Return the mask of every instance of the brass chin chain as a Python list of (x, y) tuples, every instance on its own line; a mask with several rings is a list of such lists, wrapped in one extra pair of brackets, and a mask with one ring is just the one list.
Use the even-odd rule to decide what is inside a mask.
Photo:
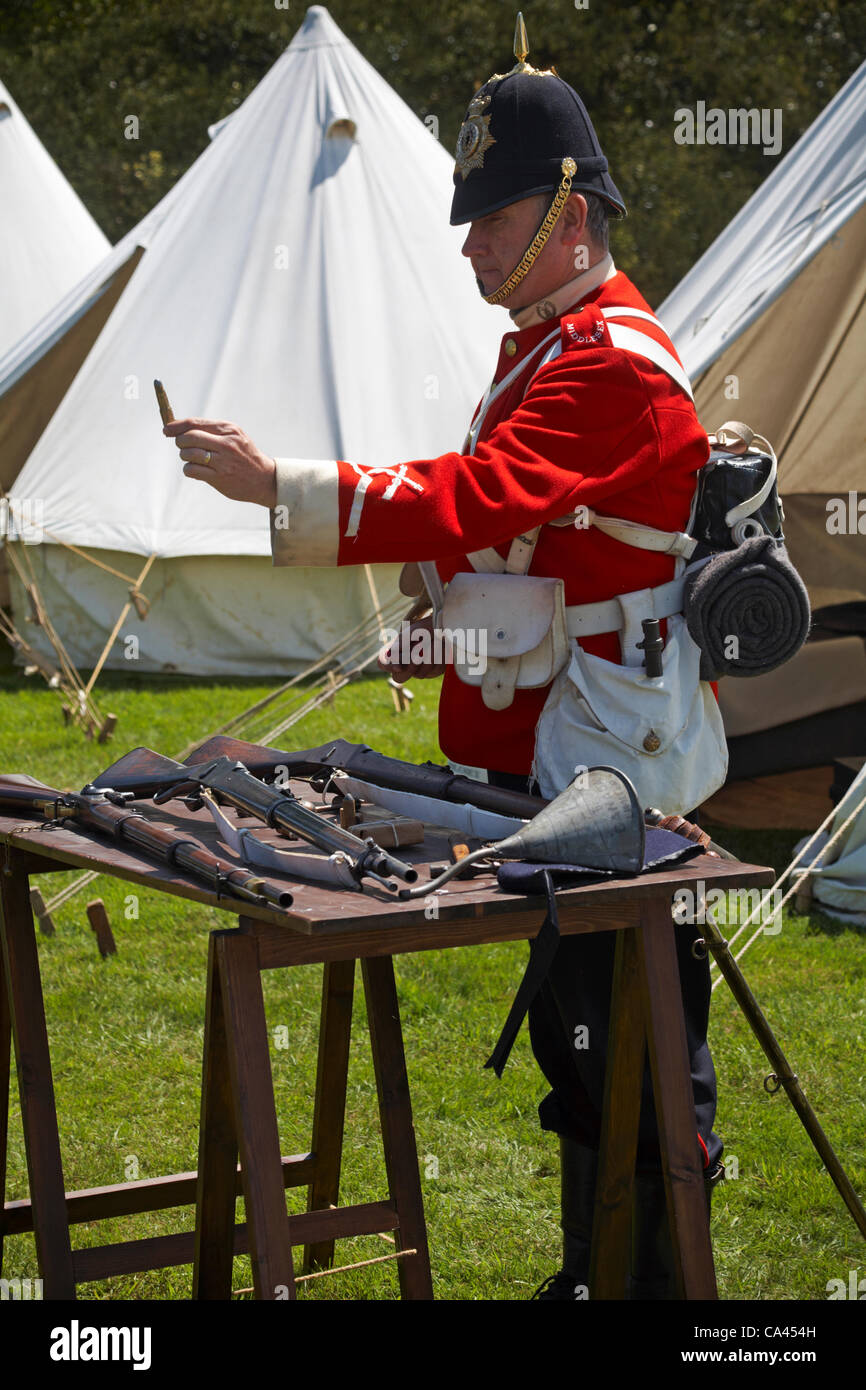
[(573, 157), (564, 157), (561, 167), (563, 178), (542, 224), (520, 261), (511, 274), (496, 291), (483, 297), (487, 303), (494, 305), (502, 303), (523, 280), (546, 243), (563, 209), (571, 191), (571, 181), (578, 167)]

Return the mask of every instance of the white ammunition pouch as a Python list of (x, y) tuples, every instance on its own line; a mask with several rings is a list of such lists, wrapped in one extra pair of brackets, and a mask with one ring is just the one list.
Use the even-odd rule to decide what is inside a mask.
[(464, 683), (480, 687), (485, 706), (499, 711), (513, 703), (515, 689), (545, 687), (557, 676), (568, 660), (570, 648), (567, 630), (563, 579), (504, 574), (480, 574), (458, 573), (447, 587), (441, 611), (441, 624), (452, 647), (455, 672)]
[(576, 641), (571, 646), (571, 660), (556, 678), (537, 725), (533, 771), (543, 795), (553, 798), (574, 779), (577, 767), (613, 765), (631, 779), (643, 805), (656, 807), (668, 814), (689, 812), (722, 786), (727, 772), (728, 755), (722, 719), (710, 685), (699, 680), (700, 650), (691, 637), (681, 615), (667, 619), (667, 637), (662, 657), (663, 677), (650, 679), (642, 666), (619, 665), (586, 652)]

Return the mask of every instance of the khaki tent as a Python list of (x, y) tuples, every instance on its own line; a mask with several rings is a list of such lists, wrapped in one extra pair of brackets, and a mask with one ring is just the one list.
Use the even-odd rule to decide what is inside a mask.
[(777, 452), (788, 550), (809, 588), (815, 622), (811, 640), (794, 661), (763, 678), (723, 680), (719, 692), (731, 749), (732, 778), (826, 763), (836, 756), (866, 751), (866, 403), (862, 380), (866, 359), (866, 64), (862, 65), (658, 310), (692, 379), (700, 418), (709, 431), (728, 419), (742, 419), (771, 440)]

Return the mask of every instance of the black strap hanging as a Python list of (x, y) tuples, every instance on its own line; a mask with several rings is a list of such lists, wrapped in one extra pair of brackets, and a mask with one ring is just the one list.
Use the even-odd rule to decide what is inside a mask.
[(560, 936), (557, 907), (553, 883), (549, 871), (544, 870), (543, 878), (547, 901), (547, 912), (539, 932), (531, 941), (529, 958), (525, 971), (499, 1038), (493, 1051), (485, 1066), (494, 1070), (500, 1079), (517, 1035), (531, 1004), (548, 974), (560, 941)]

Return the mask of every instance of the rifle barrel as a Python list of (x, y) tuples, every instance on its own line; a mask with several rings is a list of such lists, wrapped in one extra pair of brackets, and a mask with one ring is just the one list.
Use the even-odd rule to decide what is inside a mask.
[(49, 820), (62, 816), (115, 841), (127, 841), (162, 863), (179, 866), (206, 883), (216, 891), (249, 902), (287, 908), (292, 904), (292, 893), (250, 874), (245, 870), (215, 855), (190, 836), (176, 830), (162, 822), (152, 821), (140, 812), (115, 805), (103, 794), (94, 789), (87, 793), (66, 793), (38, 784), (12, 784), (0, 778), (0, 804), (37, 811)]

